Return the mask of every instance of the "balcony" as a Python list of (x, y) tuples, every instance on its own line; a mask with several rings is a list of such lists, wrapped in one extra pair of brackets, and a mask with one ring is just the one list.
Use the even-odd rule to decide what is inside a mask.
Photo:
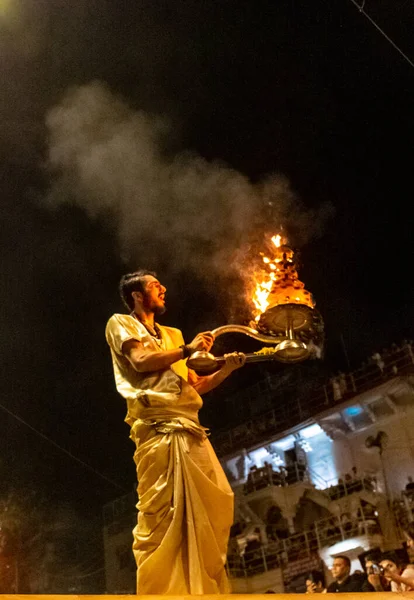
[[(260, 444), (273, 436), (299, 424), (316, 415), (337, 406), (341, 402), (350, 400), (366, 392), (382, 385), (397, 377), (413, 375), (414, 371), (414, 358), (411, 346), (407, 345), (395, 351), (388, 356), (383, 368), (372, 365), (342, 375), (339, 382), (329, 382), (303, 397), (292, 397), (292, 394), (275, 394), (265, 382), (260, 382), (245, 392), (244, 402), (253, 404), (258, 397), (265, 395), (269, 397), (269, 404), (280, 404), (278, 406), (251, 418), (229, 430), (218, 431), (212, 436), (215, 449), (219, 456), (224, 456), (245, 448)], [(355, 417), (355, 425), (350, 418), (348, 425), (351, 431), (353, 426), (358, 427), (357, 421), (363, 419), (364, 413)], [(369, 418), (376, 418), (375, 412), (381, 410), (380, 406), (369, 411)], [(237, 403), (241, 402), (238, 396)]]
[(263, 546), (258, 539), (249, 541), (241, 553), (231, 552), (228, 556), (227, 568), (230, 578), (247, 578), (274, 569), (283, 567), (292, 562), (319, 554), (326, 548), (345, 540), (363, 536), (370, 537), (381, 535), (381, 530), (377, 517), (370, 511), (365, 511), (361, 504), (356, 516), (344, 518), (333, 516), (315, 521), (312, 528), (306, 531), (292, 535), (285, 539), (275, 540)]

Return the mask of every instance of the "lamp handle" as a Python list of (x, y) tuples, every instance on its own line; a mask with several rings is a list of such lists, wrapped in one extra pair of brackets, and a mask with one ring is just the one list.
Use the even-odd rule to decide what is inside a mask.
[[(215, 357), (210, 352), (198, 351), (191, 355), (191, 356), (187, 361), (187, 366), (200, 374), (207, 374), (212, 372), (224, 364), (226, 360), (224, 356)], [(246, 362), (253, 363), (262, 362), (272, 360), (276, 360), (276, 353), (264, 354), (248, 353), (246, 356)]]

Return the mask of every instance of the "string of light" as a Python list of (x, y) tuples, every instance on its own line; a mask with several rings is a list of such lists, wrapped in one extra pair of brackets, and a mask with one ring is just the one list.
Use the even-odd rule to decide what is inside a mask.
[(355, 0), (350, 1), (358, 8), (359, 12), (363, 14), (370, 22), (383, 36), (394, 48), (408, 63), (412, 67), (414, 68), (414, 63), (401, 49), (384, 31), (370, 16), (364, 9), (366, 0), (362, 0), (362, 3), (360, 4)]

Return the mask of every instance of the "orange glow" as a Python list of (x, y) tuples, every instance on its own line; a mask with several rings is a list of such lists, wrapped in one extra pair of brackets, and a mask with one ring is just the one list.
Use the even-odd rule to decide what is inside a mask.
[(281, 246), (282, 242), (282, 237), (279, 233), (271, 238), (271, 240), (278, 249)]
[(257, 270), (253, 276), (253, 288), (252, 300), (256, 310), (254, 312), (256, 322), (260, 319), (261, 314), (269, 308), (282, 304), (303, 304), (313, 308), (314, 304), (311, 294), (305, 290), (304, 285), (299, 279), (294, 260), (294, 253), (287, 245), (287, 240), (280, 234), (276, 234), (271, 239), (272, 244), (269, 251), (273, 254), (269, 257), (260, 252), (262, 259), (262, 267)]

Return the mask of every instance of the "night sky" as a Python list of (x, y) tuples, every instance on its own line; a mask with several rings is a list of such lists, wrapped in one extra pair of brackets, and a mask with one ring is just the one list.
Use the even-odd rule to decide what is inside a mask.
[[(156, 270), (168, 289), (168, 311), (161, 322), (182, 328), (188, 341), (197, 331), (244, 319), (239, 266), (258, 249), (254, 244), (283, 225), (300, 251), (300, 276), (315, 298), (326, 325), (326, 350), (323, 368), (327, 374), (347, 367), (341, 335), (353, 368), (373, 352), (414, 335), (414, 294), (411, 271), (413, 251), (413, 116), (414, 70), (349, 0), (279, 1), (142, 1), (126, 4), (108, 0), (18, 0), (0, 3), (0, 160), (2, 289), (0, 472), (3, 481), (43, 489), (52, 500), (66, 498), (84, 513), (98, 511), (103, 503), (132, 489), (135, 476), (122, 399), (115, 392), (109, 352), (103, 334), (110, 314), (123, 310), (116, 291), (121, 274), (142, 266)], [(414, 4), (403, 0), (367, 0), (364, 8), (410, 58), (414, 59), (412, 31)], [(224, 391), (254, 382), (261, 372), (248, 366)], [(40, 432), (95, 469), (91, 471), (39, 436)]]

